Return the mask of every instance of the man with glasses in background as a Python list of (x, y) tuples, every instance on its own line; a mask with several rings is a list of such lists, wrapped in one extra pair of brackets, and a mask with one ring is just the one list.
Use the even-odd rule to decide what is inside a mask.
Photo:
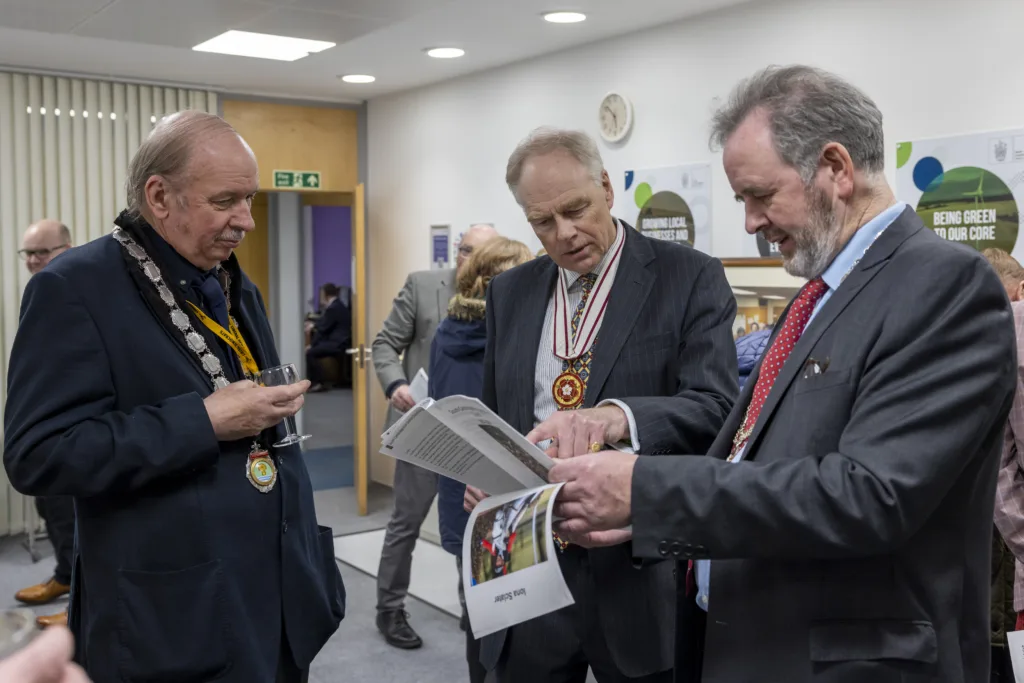
[(63, 224), (56, 220), (44, 219), (33, 224), (27, 229), (23, 237), (22, 248), (19, 252), (19, 256), (26, 262), (29, 272), (33, 275), (43, 269), (50, 261), (54, 257), (70, 248), (72, 244), (70, 230)]
[[(40, 605), (47, 604), (69, 593), (70, 589), (75, 523), (74, 502), (69, 496), (40, 496), (35, 499), (36, 510), (45, 523), (47, 534), (53, 546), (56, 560), (56, 565), (53, 575), (45, 582), (22, 589), (14, 595), (17, 600), (28, 605)], [(56, 256), (71, 248), (72, 241), (70, 230), (58, 220), (45, 219), (32, 224), (24, 234), (19, 255), (25, 262), (29, 272), (34, 275), (40, 271)], [(37, 616), (37, 623), (42, 627), (67, 623), (67, 609), (58, 614)]]

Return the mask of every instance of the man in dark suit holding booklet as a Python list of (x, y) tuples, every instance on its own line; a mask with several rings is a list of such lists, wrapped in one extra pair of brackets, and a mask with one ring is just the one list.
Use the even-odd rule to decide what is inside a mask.
[[(488, 289), (484, 403), (533, 443), (549, 444), (550, 456), (569, 455), (578, 442), (587, 450), (601, 450), (607, 445), (647, 456), (680, 451), (702, 454), (713, 442), (738, 393), (736, 361), (731, 332), (736, 306), (720, 262), (687, 246), (649, 239), (610, 214), (614, 192), (595, 143), (583, 133), (539, 128), (520, 144), (509, 159), (506, 180), (548, 254), (496, 277)], [(674, 639), (674, 577), (671, 563), (634, 560), (631, 543), (591, 550), (555, 538), (559, 564), (576, 604), (483, 638), (481, 660), (502, 681), (585, 681), (589, 666), (599, 681), (672, 681)], [(483, 494), (470, 488), (466, 504), (472, 506)]]

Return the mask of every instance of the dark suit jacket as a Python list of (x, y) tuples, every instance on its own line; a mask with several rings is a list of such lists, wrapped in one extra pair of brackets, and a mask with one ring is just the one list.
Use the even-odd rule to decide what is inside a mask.
[(329, 304), (314, 325), (315, 336), (313, 337), (311, 347), (318, 349), (331, 350), (341, 354), (345, 353), (351, 342), (351, 311), (340, 299), (336, 299)]
[[(655, 455), (683, 449), (703, 453), (714, 440), (738, 392), (736, 358), (731, 329), (737, 307), (720, 261), (686, 246), (650, 239), (626, 226), (626, 240), (604, 320), (594, 350), (584, 408), (615, 397), (628, 405), (635, 417), (642, 454)], [(546, 255), (496, 277), (487, 290), (488, 341), (484, 367), (484, 403), (523, 434), (534, 428), (534, 373), (546, 310), (555, 287), (558, 268)], [(602, 598), (597, 612), (614, 662), (624, 674), (635, 677), (670, 669), (673, 663), (675, 609), (672, 564), (665, 562), (635, 566), (629, 543), (615, 547), (588, 551)], [(482, 643), (482, 661), (493, 668), (503, 647), (504, 633), (499, 633)]]
[[(988, 680), (990, 554), (994, 492), (1002, 434), (1016, 379), (1014, 330), (1006, 293), (980, 254), (936, 237), (909, 208), (881, 235), (804, 331), (765, 402), (741, 463), (725, 462), (756, 383), (755, 370), (708, 457), (670, 457), (638, 460), (633, 474), (633, 548), (642, 557), (712, 558), (702, 683), (753, 681), (796, 683), (982, 682)], [(807, 359), (830, 360), (824, 373), (804, 375)], [(696, 634), (686, 628), (680, 632), (681, 652)]]
[[(70, 618), (80, 660), (95, 683), (130, 681), (221, 681), (225, 683), (273, 683), (282, 647), (289, 646), (295, 663), (306, 668), (344, 616), (344, 589), (334, 557), (331, 529), (317, 526), (309, 478), (298, 447), (277, 450), (279, 474), (275, 489), (263, 495), (244, 477), (250, 440), (218, 443), (203, 403), (212, 386), (138, 266), (109, 235), (67, 253), (28, 282), (9, 368), (4, 463), (13, 487), (28, 495), (74, 495), (78, 529)], [(262, 368), (280, 364), (260, 296), (233, 259), (226, 265), (235, 275), (230, 300), (246, 340)], [(280, 426), (264, 434), (264, 445), (280, 438)], [(193, 319), (193, 327), (205, 334), (205, 326)], [(219, 340), (207, 334), (207, 342), (212, 348)], [(144, 244), (155, 259), (154, 244)]]

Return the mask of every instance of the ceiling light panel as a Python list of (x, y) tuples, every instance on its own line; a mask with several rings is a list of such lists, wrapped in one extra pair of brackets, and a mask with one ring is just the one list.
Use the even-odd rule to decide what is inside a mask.
[(193, 47), (195, 51), (216, 53), (237, 56), (285, 61), (295, 61), (313, 53), (317, 53), (335, 46), (332, 42), (312, 40), (234, 30), (230, 30), (218, 36)]

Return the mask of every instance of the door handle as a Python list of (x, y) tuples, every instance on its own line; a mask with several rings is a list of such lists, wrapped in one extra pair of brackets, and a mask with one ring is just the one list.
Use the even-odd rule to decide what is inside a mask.
[(350, 356), (354, 356), (359, 368), (363, 369), (365, 366), (368, 358), (372, 356), (372, 349), (368, 349), (361, 343), (358, 348), (350, 348), (346, 350), (346, 354)]

